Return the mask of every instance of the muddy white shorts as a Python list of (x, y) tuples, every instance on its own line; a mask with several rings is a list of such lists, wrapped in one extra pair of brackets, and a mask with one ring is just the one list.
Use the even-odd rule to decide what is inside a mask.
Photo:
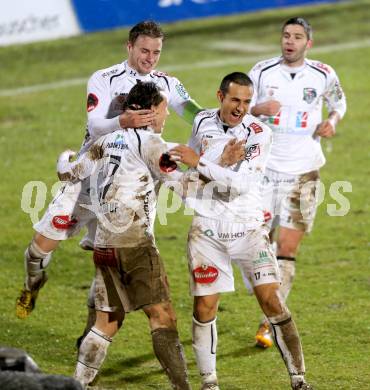
[(87, 204), (91, 204), (87, 189), (88, 189), (89, 180), (84, 180), (83, 182), (73, 183), (68, 182), (63, 185), (49, 205), (41, 220), (33, 226), (35, 231), (50, 239), (57, 240), (65, 240), (79, 233), (82, 227), (87, 226), (89, 231), (88, 236), (88, 240), (93, 244), (96, 228), (96, 217), (94, 213), (81, 205)]
[(276, 258), (271, 249), (266, 226), (259, 226), (253, 229), (245, 224), (216, 220), (197, 216), (193, 219), (188, 238), (188, 257), (190, 276), (190, 290), (192, 295), (197, 296), (211, 295), (218, 293), (234, 291), (234, 282), (232, 262), (237, 263), (243, 273), (243, 277), (248, 279), (252, 286), (280, 282), (279, 270)]
[(267, 169), (263, 184), (263, 205), (265, 212), (266, 222), (271, 229), (280, 226), (302, 231), (308, 233), (312, 230), (314, 220), (317, 208), (318, 189), (320, 180), (318, 171), (314, 171), (299, 175), (291, 175)]

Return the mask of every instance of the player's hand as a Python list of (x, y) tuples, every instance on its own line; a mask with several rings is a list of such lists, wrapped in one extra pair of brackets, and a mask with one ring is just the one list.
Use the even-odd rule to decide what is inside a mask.
[(329, 138), (335, 135), (335, 126), (333, 121), (329, 119), (326, 119), (318, 125), (313, 135), (314, 138), (320, 136), (320, 137)]
[(192, 168), (196, 168), (199, 162), (200, 157), (193, 149), (186, 145), (178, 145), (169, 151), (172, 160), (177, 161), (179, 161)]
[(263, 103), (258, 104), (253, 107), (251, 111), (253, 115), (258, 116), (262, 115), (269, 116), (273, 116), (277, 114), (280, 110), (281, 109), (281, 105), (279, 101), (275, 100), (270, 100)]
[(239, 141), (238, 142), (236, 138), (234, 138), (229, 141), (225, 147), (221, 156), (220, 163), (221, 166), (224, 167), (233, 165), (239, 161), (244, 159), (245, 157), (245, 140), (241, 140)]
[(127, 109), (119, 116), (119, 120), (121, 128), (138, 128), (153, 125), (156, 115), (152, 110), (147, 109), (139, 110), (135, 110)]
[(69, 164), (75, 156), (76, 154), (74, 151), (70, 150), (66, 150), (59, 155), (57, 162), (57, 173), (59, 180), (64, 181), (68, 180), (70, 175), (68, 174), (67, 173), (69, 169)]

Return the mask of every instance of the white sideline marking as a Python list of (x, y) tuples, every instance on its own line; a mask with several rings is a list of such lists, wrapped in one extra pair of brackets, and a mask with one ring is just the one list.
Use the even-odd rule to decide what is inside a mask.
[(205, 47), (218, 50), (235, 51), (247, 53), (253, 52), (256, 53), (262, 53), (274, 51), (279, 49), (279, 45), (259, 45), (252, 43), (236, 41), (231, 41), (225, 40), (223, 41), (219, 41), (210, 43)]
[[(191, 64), (174, 65), (161, 68), (160, 69), (168, 72), (179, 71), (194, 71), (194, 69), (215, 68), (230, 65), (235, 65), (252, 63), (275, 56), (281, 55), (278, 52), (261, 55), (249, 56), (235, 58), (234, 56), (227, 59), (198, 62)], [(0, 90), (0, 97), (9, 97), (43, 91), (81, 85), (86, 85), (87, 78), (77, 78), (73, 79), (63, 80), (45, 84), (32, 85), (32, 86)], [(317, 48), (312, 48), (309, 52), (314, 54), (319, 53), (356, 49), (370, 46), (370, 39), (365, 40), (321, 46)]]

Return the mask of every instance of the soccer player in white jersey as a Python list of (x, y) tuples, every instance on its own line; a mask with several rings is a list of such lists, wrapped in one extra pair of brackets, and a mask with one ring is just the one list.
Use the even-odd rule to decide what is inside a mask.
[[(170, 107), (190, 123), (200, 108), (191, 98), (181, 83), (175, 78), (154, 70), (159, 60), (162, 48), (163, 32), (158, 24), (150, 20), (136, 24), (130, 31), (127, 45), (128, 59), (124, 62), (96, 72), (89, 79), (87, 89), (87, 133), (79, 154), (87, 150), (90, 144), (100, 136), (122, 128), (140, 127), (150, 125), (155, 119), (155, 114), (150, 110), (125, 110), (122, 114), (122, 104), (126, 95), (138, 81), (152, 81), (162, 89), (167, 97)], [(89, 210), (80, 206), (80, 204), (89, 204), (89, 189), (86, 182), (80, 183), (69, 183), (63, 186), (51, 203), (40, 222), (34, 225), (35, 234), (25, 252), (25, 260), (26, 276), (24, 286), (16, 304), (16, 315), (20, 318), (26, 318), (32, 312), (39, 291), (47, 279), (46, 268), (51, 258), (52, 252), (56, 249), (60, 242), (76, 235), (83, 226), (87, 225), (89, 233), (82, 239), (81, 246), (85, 249), (91, 249), (93, 244), (96, 225), (95, 215)]]
[[(265, 225), (261, 192), (261, 185), (272, 137), (270, 128), (248, 113), (253, 91), (252, 81), (246, 74), (237, 72), (224, 76), (217, 94), (221, 108), (200, 112), (195, 118), (192, 135), (189, 144), (194, 150), (184, 144), (175, 148), (169, 153), (196, 170), (211, 183), (199, 186), (189, 204), (194, 207), (195, 213), (188, 239), (188, 255), (191, 293), (194, 297), (193, 334), (193, 348), (203, 383), (202, 390), (219, 390), (216, 369), (216, 354), (217, 340), (216, 317), (221, 293), (235, 291), (231, 261), (237, 262), (245, 277), (249, 280), (260, 305), (274, 331), (275, 342), (280, 351), (289, 373), (292, 389), (313, 389), (304, 379), (305, 370), (303, 354), (298, 333), (290, 313), (279, 292), (280, 277), (276, 258), (270, 246), (268, 231)], [(245, 143), (245, 158), (234, 165), (226, 168), (214, 164), (219, 161), (223, 149), (221, 145), (232, 136)]]
[[(300, 242), (305, 234), (311, 231), (316, 211), (317, 195), (319, 180), (319, 169), (324, 165), (325, 160), (320, 143), (321, 137), (329, 138), (335, 135), (336, 125), (346, 112), (346, 100), (338, 78), (332, 67), (319, 61), (307, 59), (306, 54), (312, 43), (312, 28), (304, 18), (296, 17), (286, 21), (282, 28), (281, 45), (282, 55), (256, 64), (248, 74), (253, 81), (255, 91), (251, 105), (251, 113), (270, 126), (273, 132), (273, 142), (270, 155), (266, 167), (264, 201), (271, 229), (278, 227), (275, 237), (277, 245), (277, 256), (282, 279), (282, 294), (285, 301), (290, 291), (295, 273), (295, 261)], [(265, 348), (272, 345), (271, 332), (267, 321), (263, 320), (256, 335), (257, 345)], [(323, 102), (327, 105), (328, 117), (323, 120), (322, 111)]]
[(92, 382), (103, 362), (112, 338), (121, 326), (127, 312), (142, 309), (148, 317), (151, 331), (154, 352), (170, 380), (173, 389), (190, 390), (183, 350), (177, 333), (175, 312), (170, 301), (169, 288), (164, 267), (155, 244), (154, 225), (156, 202), (156, 185), (157, 181), (176, 180), (182, 177), (182, 173), (176, 171), (177, 165), (173, 162), (171, 167), (162, 164), (167, 147), (160, 135), (168, 112), (166, 95), (152, 82), (137, 83), (128, 94), (126, 104), (133, 107), (151, 109), (156, 115), (150, 128), (119, 130), (101, 137), (91, 145), (89, 151), (83, 154), (74, 162), (70, 164), (68, 153), (63, 153), (58, 163), (59, 173), (70, 180), (82, 180), (87, 178), (93, 191), (91, 197), (92, 207), (98, 218), (93, 256), (96, 270), (95, 298), (96, 322), (84, 338), (80, 346), (75, 376), (85, 388)]

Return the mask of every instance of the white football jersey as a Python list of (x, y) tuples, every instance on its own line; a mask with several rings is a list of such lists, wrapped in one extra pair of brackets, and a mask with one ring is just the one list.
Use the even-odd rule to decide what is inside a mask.
[(325, 160), (320, 143), (320, 137), (313, 137), (316, 128), (322, 121), (322, 107), (324, 101), (327, 106), (329, 112), (336, 111), (342, 118), (346, 110), (346, 100), (338, 78), (335, 72), (330, 66), (317, 61), (306, 59), (303, 66), (295, 69), (282, 64), (282, 57), (276, 57), (256, 64), (249, 73), (254, 85), (254, 93), (251, 106), (271, 100), (278, 100), (282, 107), (275, 116), (263, 116), (259, 118), (273, 130), (273, 142), (270, 157), (267, 162), (267, 167), (276, 171), (292, 174), (301, 174), (318, 169), (325, 164)]
[(147, 82), (154, 82), (158, 87), (162, 89), (166, 96), (170, 107), (176, 111), (179, 115), (183, 115), (184, 108), (187, 102), (191, 100), (190, 96), (181, 82), (176, 78), (159, 71), (154, 70), (146, 75), (141, 75), (129, 66), (127, 60), (122, 63), (117, 64), (105, 69), (96, 71), (89, 79), (87, 87), (87, 108), (88, 116), (87, 131), (82, 151), (87, 150), (89, 146), (98, 138), (93, 136), (92, 126), (98, 126), (96, 119), (117, 117), (112, 120), (113, 131), (120, 129), (117, 115), (122, 114), (122, 102), (133, 87), (138, 81)]
[[(270, 128), (251, 115), (247, 114), (239, 125), (232, 128), (227, 126), (220, 120), (217, 108), (200, 112), (195, 119), (189, 144), (201, 157), (197, 169), (202, 177), (195, 196), (188, 195), (186, 202), (189, 206), (195, 209), (196, 214), (200, 216), (250, 224), (251, 228), (262, 224), (264, 220), (261, 197), (261, 184), (272, 137)], [(233, 138), (246, 141), (245, 148), (245, 159), (230, 167), (222, 168), (218, 165), (225, 145)]]
[(83, 180), (89, 177), (90, 198), (92, 205), (92, 210), (96, 215), (98, 220), (94, 246), (101, 247), (134, 247), (145, 244), (154, 240), (153, 228), (156, 211), (157, 188), (158, 180), (165, 181), (175, 181), (182, 177), (181, 173), (173, 170), (178, 166), (174, 163), (172, 169), (160, 168), (161, 157), (169, 148), (159, 134), (154, 134), (149, 130), (128, 129), (117, 131), (101, 137), (93, 144), (87, 152), (80, 155), (76, 162), (69, 164), (71, 178), (77, 180)]

